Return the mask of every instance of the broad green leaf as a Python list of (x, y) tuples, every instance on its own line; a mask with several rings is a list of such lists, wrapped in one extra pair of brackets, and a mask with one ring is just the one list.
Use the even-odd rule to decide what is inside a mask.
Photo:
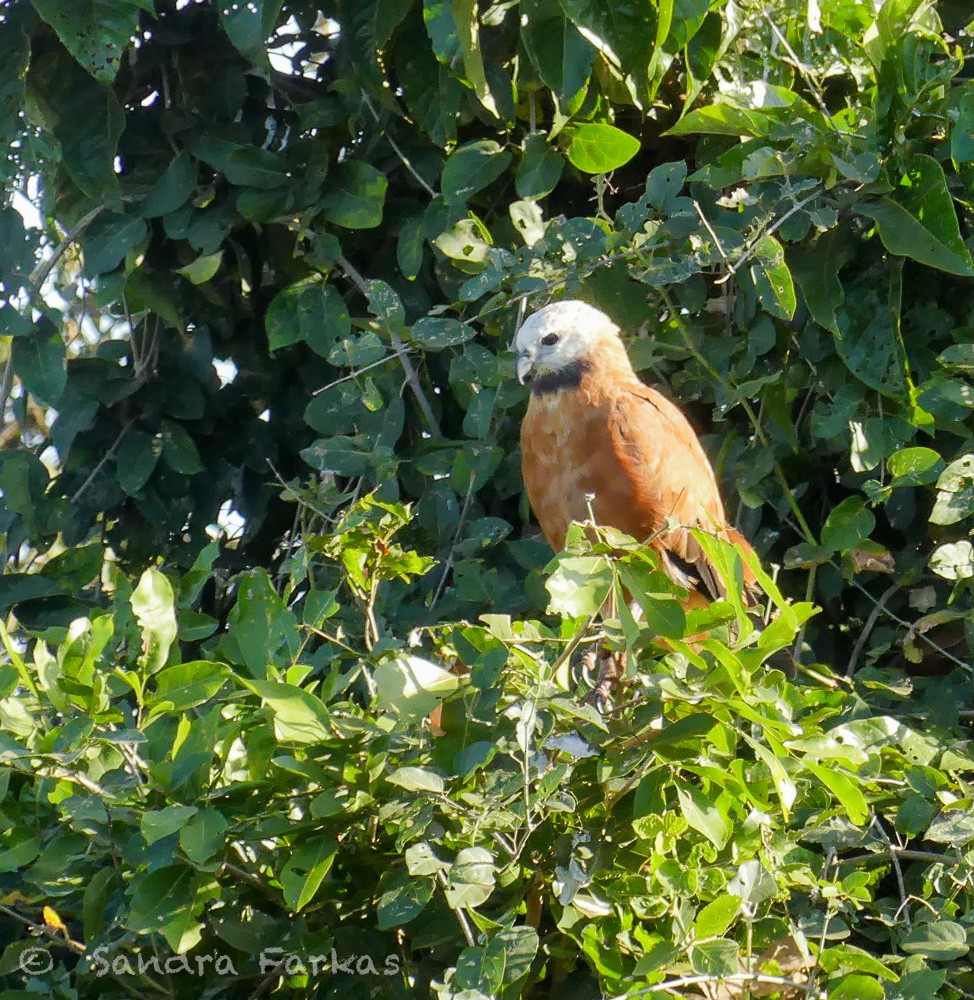
[(773, 236), (762, 236), (755, 246), (755, 262), (750, 271), (759, 300), (765, 310), (786, 320), (791, 320), (796, 307), (796, 297), (791, 273), (785, 261), (784, 249)]
[(515, 175), (515, 188), (520, 198), (540, 198), (549, 194), (556, 186), (562, 174), (565, 159), (548, 143), (544, 135), (538, 133), (528, 134), (524, 142), (523, 153)]
[[(932, 224), (930, 217), (924, 212), (923, 220), (917, 218), (904, 206), (886, 196), (877, 203), (857, 205), (856, 211), (874, 220), (882, 243), (890, 253), (911, 258), (930, 267), (950, 273), (967, 277), (974, 276), (974, 270), (969, 253), (963, 252), (951, 241), (947, 244), (927, 226)], [(952, 203), (949, 210), (953, 216), (953, 226), (947, 229), (948, 234), (958, 225)], [(940, 236), (946, 235), (938, 226)]]
[(127, 252), (140, 244), (146, 237), (148, 230), (145, 220), (137, 216), (127, 216), (103, 212), (91, 225), (84, 235), (81, 242), (84, 255), (85, 269), (91, 276), (113, 270), (122, 262)]
[(123, 437), (116, 453), (116, 473), (119, 485), (131, 496), (137, 495), (149, 480), (161, 454), (161, 441), (135, 427), (130, 427)]
[(487, 901), (493, 891), (495, 883), (494, 857), (490, 852), (480, 846), (460, 849), (449, 872), (445, 894), (448, 905), (452, 908), (475, 908)]
[(300, 846), (289, 858), (280, 875), (281, 886), (285, 902), (289, 909), (295, 913), (299, 912), (311, 902), (332, 866), (340, 846), (333, 837), (319, 836)]
[(385, 779), (390, 783), (411, 791), (424, 791), (442, 793), (446, 786), (442, 777), (438, 774), (427, 769), (409, 766), (398, 768)]
[(379, 226), (382, 220), (383, 210), (388, 183), (386, 177), (369, 164), (359, 160), (349, 159), (341, 162), (329, 173), (327, 189), (320, 202), (325, 217), (334, 224), (349, 229), (370, 229)]
[(924, 447), (910, 447), (901, 449), (889, 456), (887, 463), (888, 470), (894, 478), (893, 486), (906, 486), (921, 485), (935, 481), (943, 470), (943, 461), (940, 455), (932, 449)]
[(937, 481), (938, 492), (933, 510), (930, 516), (930, 523), (941, 525), (952, 525), (962, 520), (974, 511), (974, 455), (967, 454), (949, 464), (940, 475)]
[(691, 827), (701, 833), (719, 849), (723, 848), (730, 837), (731, 829), (727, 820), (712, 801), (698, 789), (692, 786), (682, 787), (677, 786), (676, 790), (681, 812)]
[(218, 893), (217, 885), (207, 876), (182, 865), (171, 865), (135, 875), (128, 891), (132, 903), (125, 922), (130, 930), (145, 933), (162, 933), (173, 951), (179, 955), (194, 947), (200, 940), (203, 927), (197, 916), (206, 901)]
[(49, 324), (43, 322), (32, 336), (17, 337), (13, 340), (12, 355), (13, 368), (28, 392), (41, 402), (53, 406), (57, 405), (62, 396), (67, 382), (66, 363), (66, 349), (60, 332), (51, 328)]
[(142, 631), (142, 653), (138, 660), (145, 673), (154, 673), (165, 666), (172, 645), (176, 638), (177, 628), (172, 587), (167, 577), (156, 568), (149, 568), (142, 575), (130, 599), (132, 610)]
[(402, 655), (393, 660), (386, 661), (375, 668), (373, 674), (378, 706), (384, 710), (391, 710), (404, 719), (417, 720), (426, 717), (446, 696), (454, 691), (458, 684), (458, 678), (447, 670), (429, 661), (415, 655)]
[(42, 18), (52, 26), (65, 47), (95, 79), (104, 84), (112, 84), (118, 71), (124, 51), (129, 46), (138, 26), (138, 12), (140, 8), (152, 11), (151, 5), (146, 7), (146, 0), (73, 0), (69, 4), (57, 0), (32, 0), (33, 5)]
[(818, 780), (836, 796), (851, 821), (859, 826), (868, 820), (869, 810), (864, 795), (855, 780), (836, 768), (829, 768), (813, 763), (806, 759), (803, 764)]
[(448, 158), (442, 172), (441, 187), (443, 195), (448, 205), (464, 205), (472, 197), (485, 188), (504, 173), (513, 158), (511, 153), (492, 140), (478, 140), (459, 146)]
[(308, 278), (284, 289), (272, 300), (265, 316), (269, 350), (274, 351), (304, 340), (320, 356), (327, 356), (336, 343), (349, 336), (351, 329), (351, 320), (345, 303), (334, 288), (314, 278)]
[(479, 36), (478, 0), (451, 0), (452, 11), (460, 44), (466, 76), (482, 105), (493, 115), (499, 116), (497, 107), (486, 78)]
[(940, 545), (930, 557), (930, 567), (934, 573), (943, 578), (953, 581), (974, 577), (974, 547), (967, 539)]
[(377, 925), (380, 930), (388, 930), (406, 924), (420, 914), (432, 898), (434, 883), (432, 879), (423, 877), (411, 878), (404, 872), (400, 871), (395, 873), (391, 881), (383, 887), (384, 891), (379, 897), (376, 911)]
[(188, 858), (195, 864), (203, 864), (207, 862), (224, 847), (226, 840), (225, 836), (229, 825), (225, 815), (213, 807), (196, 810), (181, 829), (179, 838), (180, 846)]
[(259, 696), (272, 712), (276, 738), (281, 741), (302, 744), (315, 743), (328, 740), (332, 734), (330, 714), (327, 708), (318, 697), (307, 691), (294, 685), (276, 681), (254, 680), (239, 677), (240, 682)]
[(733, 975), (739, 972), (739, 965), (738, 961), (739, 947), (736, 941), (721, 939), (692, 945), (689, 950), (690, 960), (695, 971), (703, 975), (719, 977)]
[(584, 172), (594, 174), (610, 172), (624, 165), (636, 155), (640, 147), (639, 140), (618, 128), (609, 124), (593, 123), (586, 123), (566, 129), (565, 134), (569, 138), (565, 153), (569, 161), (576, 167)]
[(140, 827), (147, 844), (151, 845), (157, 841), (182, 829), (187, 821), (197, 813), (197, 808), (193, 806), (168, 806), (158, 810), (144, 812), (140, 821)]
[(175, 273), (185, 276), (194, 286), (204, 284), (212, 279), (220, 268), (223, 256), (222, 250), (215, 253), (202, 255), (189, 264), (175, 269)]
[(196, 164), (187, 152), (181, 152), (176, 156), (153, 186), (141, 207), (142, 218), (153, 218), (168, 214), (184, 205), (195, 189), (197, 177)]
[(862, 497), (849, 497), (843, 501), (830, 512), (822, 529), (822, 545), (832, 551), (841, 552), (853, 548), (869, 537), (875, 526), (875, 516), (866, 508)]
[(835, 985), (830, 985), (827, 996), (829, 1000), (884, 1000), (885, 994), (882, 984), (872, 977), (857, 974), (843, 976)]
[(234, 0), (219, 0), (218, 7), (221, 24), (235, 47), (244, 56), (254, 64), (269, 66), (266, 43), (275, 27), (284, 0), (249, 0), (245, 3)]
[(476, 330), (472, 327), (453, 318), (435, 317), (423, 317), (415, 323), (410, 332), (410, 339), (419, 344), (427, 350), (436, 351), (467, 342), (476, 336)]
[[(521, 39), (529, 59), (543, 82), (554, 94), (562, 105), (568, 105), (578, 95), (589, 79), (597, 50), (582, 34), (557, 6), (544, 0), (523, 0), (520, 6), (524, 14), (521, 30)], [(519, 191), (523, 198), (528, 195)]]
[(740, 914), (741, 910), (741, 899), (736, 896), (729, 894), (717, 898), (701, 909), (697, 915), (693, 925), (694, 934), (698, 940), (722, 935)]
[(601, 608), (609, 594), (613, 581), (612, 567), (604, 556), (569, 556), (559, 558), (555, 571), (548, 578), (545, 585), (551, 597), (549, 611), (574, 617), (594, 615)]
[(953, 961), (967, 955), (970, 949), (964, 927), (958, 923), (948, 920), (935, 920), (927, 923), (919, 924), (903, 937), (900, 943), (901, 950), (909, 954), (918, 954), (937, 961)]

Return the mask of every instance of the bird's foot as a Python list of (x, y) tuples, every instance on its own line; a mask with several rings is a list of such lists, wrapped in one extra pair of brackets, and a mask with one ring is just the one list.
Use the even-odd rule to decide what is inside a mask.
[(622, 651), (612, 651), (603, 642), (587, 651), (583, 659), (583, 673), (587, 678), (595, 676), (595, 681), (591, 689), (584, 699), (585, 703), (594, 705), (603, 714), (611, 702), (613, 697), (621, 688), (626, 666), (626, 654)]

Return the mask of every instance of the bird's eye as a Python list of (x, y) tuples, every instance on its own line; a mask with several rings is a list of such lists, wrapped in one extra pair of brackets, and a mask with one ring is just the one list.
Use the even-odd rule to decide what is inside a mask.
[(559, 338), (557, 334), (552, 333), (547, 335), (542, 338), (542, 344), (547, 346), (551, 346), (558, 342)]

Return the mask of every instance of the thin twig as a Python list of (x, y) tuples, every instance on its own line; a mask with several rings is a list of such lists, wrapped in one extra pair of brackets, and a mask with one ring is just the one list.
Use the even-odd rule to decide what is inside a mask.
[(327, 391), (332, 388), (345, 382), (353, 380), (365, 373), (400, 357), (400, 352), (387, 355), (378, 360), (337, 379), (315, 390), (311, 395), (316, 396)]
[(466, 519), (474, 491), (476, 479), (476, 473), (472, 472), (454, 536), (448, 556), (444, 564), (444, 568), (430, 605), (431, 612), (441, 597), (450, 573), (455, 563), (455, 554)]
[(68, 249), (104, 209), (104, 206), (97, 206), (84, 215), (71, 230), (69, 230), (54, 250), (50, 257), (40, 262), (28, 278), (32, 294), (39, 294), (41, 288), (51, 272)]
[[(419, 173), (408, 158), (389, 133), (388, 129), (384, 127), (381, 133), (408, 171), (428, 194), (433, 198), (437, 197), (437, 192), (431, 186)], [(364, 89), (362, 95), (363, 101), (377, 123), (381, 125), (379, 116)]]
[(847, 677), (852, 677), (856, 669), (859, 658), (872, 631), (889, 598), (898, 590), (900, 583), (894, 581), (875, 603), (859, 635), (848, 662), (845, 673)]
[(761, 240), (773, 234), (791, 217), (820, 195), (820, 191), (817, 186), (815, 190), (808, 196), (800, 201), (793, 204), (791, 208), (774, 221), (767, 229), (762, 230), (751, 239), (739, 258), (734, 263), (728, 263), (728, 273), (714, 282), (719, 286), (728, 280), (749, 260), (753, 257)]
[(125, 435), (134, 421), (130, 419), (124, 425), (113, 443), (105, 453), (70, 500), (71, 505), (77, 504), (95, 478), (108, 461), (113, 459)]
[[(416, 371), (406, 351), (403, 343), (397, 331), (389, 326), (390, 340), (395, 351), (400, 360), (407, 380), (430, 428), (436, 437), (442, 437), (439, 425), (424, 391)], [(369, 288), (364, 278), (346, 258), (339, 256), (336, 262), (346, 275), (356, 286), (363, 295), (369, 298)]]
[[(466, 914), (463, 911), (462, 907), (450, 907), (456, 915), (467, 943), (471, 947), (475, 947), (476, 940)], [(445, 891), (448, 886), (448, 882), (447, 875), (440, 869), (437, 873), (438, 878)]]

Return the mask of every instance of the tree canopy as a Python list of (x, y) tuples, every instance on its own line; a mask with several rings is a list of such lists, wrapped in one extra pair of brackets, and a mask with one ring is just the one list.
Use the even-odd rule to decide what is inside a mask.
[[(0, 6), (0, 308), (3, 663), (0, 667), (0, 927), (5, 995), (112, 996), (342, 995), (476, 997), (671, 995), (666, 989), (913, 1000), (974, 994), (970, 719), (974, 485), (974, 101), (966, 4), (915, 0), (737, 3), (730, 0), (14, 0)], [(553, 562), (524, 501), (516, 434), (528, 391), (513, 379), (512, 333), (525, 312), (568, 295), (596, 304), (618, 323), (640, 374), (682, 404), (702, 433), (736, 524), (759, 551), (768, 610), (758, 628), (734, 599), (688, 614), (648, 553), (612, 532), (583, 536)], [(580, 704), (576, 654), (599, 636), (628, 652), (634, 696), (605, 717)], [(295, 955), (373, 956), (365, 975), (260, 966), (267, 947)], [(134, 969), (152, 950), (172, 956), (226, 955), (235, 972)], [(645, 616), (596, 620), (606, 595), (626, 589)], [(45, 942), (52, 966), (28, 976), (25, 924)], [(712, 543), (727, 580), (741, 571), (733, 551)], [(443, 736), (424, 719), (439, 705)]]

